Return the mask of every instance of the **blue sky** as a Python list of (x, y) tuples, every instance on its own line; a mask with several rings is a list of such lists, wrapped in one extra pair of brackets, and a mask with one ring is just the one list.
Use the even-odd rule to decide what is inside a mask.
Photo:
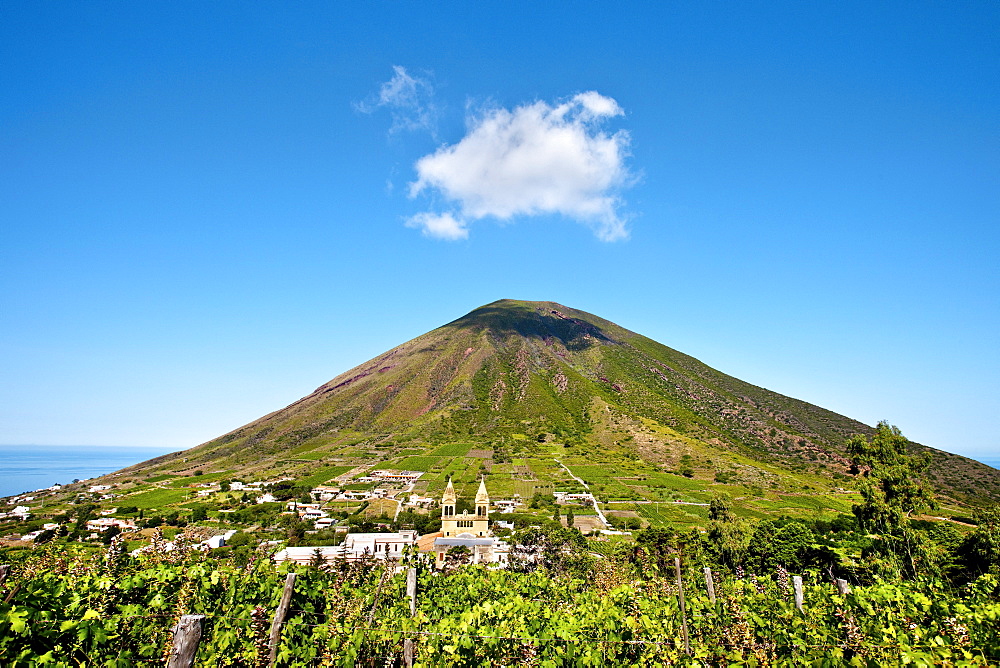
[(191, 446), (285, 405), (357, 363), (497, 298), (553, 300), (603, 316), (751, 382), (872, 423), (887, 418), (916, 441), (972, 456), (998, 456), (1000, 241), (1000, 6), (996, 3), (632, 3), (229, 3), (45, 3), (5, 2), (0, 23), (0, 443)]

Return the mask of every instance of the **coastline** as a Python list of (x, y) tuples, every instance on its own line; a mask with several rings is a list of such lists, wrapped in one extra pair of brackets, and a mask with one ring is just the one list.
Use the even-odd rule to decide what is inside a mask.
[(76, 446), (0, 445), (0, 498), (49, 487), (55, 484), (66, 484), (75, 479), (85, 480), (106, 474), (179, 449), (178, 448), (125, 446)]

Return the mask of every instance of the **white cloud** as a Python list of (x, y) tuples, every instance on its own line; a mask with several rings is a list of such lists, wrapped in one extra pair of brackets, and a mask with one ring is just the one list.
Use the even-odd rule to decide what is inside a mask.
[(360, 112), (370, 114), (381, 108), (389, 109), (392, 120), (389, 134), (404, 130), (426, 130), (435, 133), (438, 115), (438, 110), (434, 97), (434, 88), (429, 78), (410, 75), (403, 66), (393, 65), (393, 78), (381, 85), (377, 95), (373, 95), (364, 101), (355, 104), (355, 108)]
[(461, 231), (461, 235), (434, 234), (446, 238), (466, 238), (468, 222), (488, 217), (507, 220), (515, 216), (559, 214), (591, 226), (598, 238), (608, 242), (628, 237), (618, 192), (629, 184), (630, 174), (624, 162), (628, 154), (629, 134), (623, 130), (610, 135), (601, 129), (603, 120), (624, 114), (617, 101), (590, 90), (555, 106), (540, 101), (510, 110), (497, 107), (469, 120), (467, 135), (457, 144), (446, 146), (416, 161), (417, 180), (410, 184), (410, 197), (433, 190), (457, 206), (459, 214), (421, 214), (412, 218), (430, 234), (426, 220), (432, 220), (443, 229)]
[(407, 226), (421, 229), (425, 235), (448, 240), (456, 240), (468, 238), (468, 230), (466, 222), (450, 213), (439, 214), (426, 212), (418, 214), (407, 219)]

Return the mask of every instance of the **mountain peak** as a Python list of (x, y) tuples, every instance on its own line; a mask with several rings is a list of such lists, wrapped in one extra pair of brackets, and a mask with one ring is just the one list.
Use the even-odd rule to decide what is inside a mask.
[(480, 307), (444, 326), (448, 328), (467, 328), (479, 331), (487, 330), (498, 336), (516, 335), (521, 337), (544, 340), (555, 339), (567, 345), (586, 336), (609, 342), (614, 340), (607, 330), (613, 324), (588, 313), (564, 306), (556, 302), (546, 301), (525, 301), (502, 299)]

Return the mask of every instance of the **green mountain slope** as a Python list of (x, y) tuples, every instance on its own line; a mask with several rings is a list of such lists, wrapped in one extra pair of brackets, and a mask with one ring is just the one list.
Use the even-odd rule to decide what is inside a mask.
[[(278, 474), (320, 482), (358, 467), (393, 466), (428, 471), (420, 489), (433, 492), (448, 472), (469, 480), (488, 473), (504, 492), (573, 484), (555, 459), (623, 501), (667, 501), (690, 491), (694, 502), (715, 491), (766, 499), (772, 494), (831, 493), (852, 486), (846, 469), (845, 442), (852, 433), (871, 433), (871, 427), (823, 408), (760, 388), (715, 370), (695, 359), (593, 315), (554, 303), (502, 300), (487, 305), (343, 373), (293, 404), (191, 450), (157, 459), (125, 471), (138, 477), (166, 473), (181, 478), (197, 470), (225, 475)], [(959, 456), (928, 448), (934, 458), (929, 480), (944, 497), (959, 501), (1000, 500), (1000, 471)]]

